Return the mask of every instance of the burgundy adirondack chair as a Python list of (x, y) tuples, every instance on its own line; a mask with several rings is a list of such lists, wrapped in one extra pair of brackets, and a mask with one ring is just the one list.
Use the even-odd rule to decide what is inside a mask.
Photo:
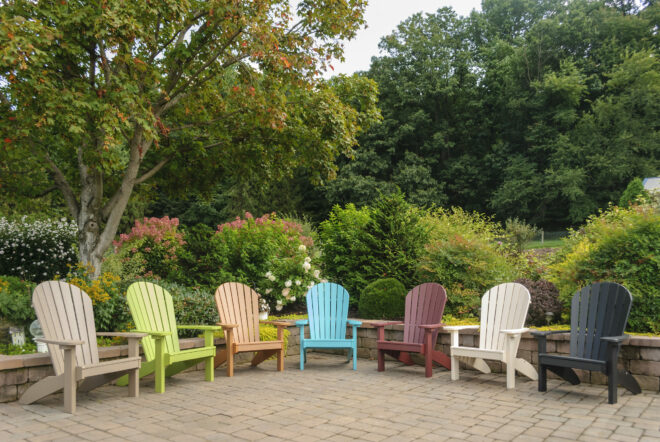
[[(436, 283), (425, 283), (414, 288), (406, 295), (405, 314), (404, 322), (396, 321), (377, 323), (372, 324), (377, 328), (378, 371), (384, 371), (385, 367), (384, 357), (386, 353), (407, 365), (414, 365), (409, 353), (419, 353), (425, 356), (425, 371), (426, 377), (432, 377), (433, 361), (450, 370), (450, 358), (442, 352), (435, 350), (439, 330), (443, 325), (441, 321), (447, 297), (444, 287)], [(384, 327), (388, 325), (400, 324), (404, 323), (404, 334), (403, 341), (386, 341), (384, 335)]]

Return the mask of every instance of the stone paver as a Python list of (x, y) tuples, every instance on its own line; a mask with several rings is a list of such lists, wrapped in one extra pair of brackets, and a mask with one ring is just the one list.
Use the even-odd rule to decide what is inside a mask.
[(538, 393), (534, 382), (519, 377), (514, 391), (505, 390), (505, 376), (500, 374), (484, 375), (462, 370), (460, 381), (451, 382), (448, 370), (437, 368), (432, 379), (423, 377), (423, 367), (407, 367), (389, 361), (387, 371), (378, 374), (375, 361), (359, 360), (356, 373), (340, 357), (310, 353), (306, 370), (299, 372), (297, 357), (287, 358), (285, 372), (276, 373), (274, 360), (255, 368), (238, 366), (232, 379), (225, 377), (222, 369), (217, 370), (215, 383), (203, 382), (203, 371), (183, 373), (167, 380), (166, 394), (154, 394), (152, 381), (142, 381), (140, 399), (127, 398), (125, 388), (105, 386), (90, 393), (78, 395), (78, 412), (73, 416), (62, 413), (62, 395), (54, 395), (31, 406), (22, 406), (17, 403), (0, 404), (0, 441), (25, 440), (39, 441), (62, 440), (133, 440), (138, 441), (161, 440), (185, 441), (224, 440), (272, 441), (285, 440), (306, 441), (325, 440), (340, 441), (471, 440), (475, 441), (508, 440), (528, 441), (595, 440), (660, 440), (660, 395), (649, 393), (634, 396), (619, 388), (619, 404), (608, 406), (606, 387), (588, 385), (572, 386), (550, 379), (547, 393)]

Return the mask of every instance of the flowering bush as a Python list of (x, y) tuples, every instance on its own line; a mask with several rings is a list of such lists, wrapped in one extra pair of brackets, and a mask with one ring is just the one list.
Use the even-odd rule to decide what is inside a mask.
[(184, 243), (183, 234), (177, 231), (179, 223), (177, 218), (166, 217), (162, 218), (145, 218), (141, 221), (136, 219), (135, 225), (128, 234), (121, 234), (119, 239), (113, 243), (114, 251), (107, 254), (103, 267), (107, 270), (117, 274), (124, 280), (129, 280), (141, 277), (166, 277), (176, 269), (179, 254)]
[(129, 322), (130, 317), (126, 302), (124, 293), (120, 288), (120, 279), (117, 275), (107, 272), (102, 273), (98, 278), (93, 279), (94, 269), (92, 266), (79, 263), (76, 266), (71, 266), (65, 280), (69, 283), (78, 287), (90, 296), (93, 304), (96, 329), (100, 331), (114, 331), (122, 329)]
[(77, 261), (77, 251), (75, 246), (77, 235), (76, 223), (68, 221), (64, 218), (57, 220), (46, 220), (28, 221), (25, 216), (19, 220), (11, 221), (3, 217), (0, 221), (0, 274), (9, 275), (36, 282), (53, 279), (57, 275), (64, 275), (67, 270), (67, 264)]
[(312, 238), (303, 234), (303, 226), (299, 223), (277, 218), (275, 213), (266, 214), (259, 218), (255, 218), (247, 211), (244, 219), (238, 217), (233, 221), (219, 226), (213, 241), (219, 243), (225, 252), (220, 266), (236, 280), (250, 285), (277, 311), (282, 310), (283, 306), (301, 300), (308, 289), (321, 280), (320, 270), (316, 266), (314, 257), (310, 255), (314, 242)]

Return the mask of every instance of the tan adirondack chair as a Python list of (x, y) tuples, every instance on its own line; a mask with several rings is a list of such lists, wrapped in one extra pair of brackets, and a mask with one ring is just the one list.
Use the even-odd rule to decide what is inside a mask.
[(277, 327), (277, 341), (260, 341), (259, 328), (260, 322), (258, 318), (259, 313), (258, 304), (259, 295), (252, 289), (244, 284), (231, 282), (222, 284), (215, 292), (215, 299), (220, 319), (219, 325), (223, 327), (226, 344), (225, 350), (217, 352), (215, 359), (215, 368), (227, 361), (227, 373), (229, 377), (233, 376), (233, 369), (234, 355), (243, 352), (256, 352), (251, 362), (252, 366), (256, 366), (273, 355), (277, 354), (277, 370), (281, 372), (284, 368), (284, 352), (283, 329), (289, 323), (277, 322), (269, 322)]
[[(30, 404), (44, 397), (63, 389), (65, 410), (69, 413), (75, 413), (76, 405), (76, 390), (86, 392), (126, 374), (129, 376), (129, 397), (137, 397), (139, 393), (139, 380), (138, 375), (141, 364), (139, 354), (139, 340), (147, 335), (143, 333), (96, 333), (92, 303), (88, 295), (76, 286), (60, 281), (49, 281), (39, 284), (35, 289), (33, 295), (33, 304), (44, 333), (45, 338), (37, 340), (47, 343), (55, 374), (39, 381), (26, 390), (19, 400), (20, 404)], [(96, 336), (116, 336), (128, 338), (128, 357), (104, 362), (99, 361)]]
[[(483, 295), (481, 306), (481, 326), (445, 326), (444, 330), (451, 332), (451, 380), (459, 380), (459, 369), (458, 358), (484, 373), (490, 373), (490, 369), (483, 359), (495, 360), (503, 362), (507, 365), (507, 389), (515, 389), (515, 374), (516, 370), (533, 380), (538, 380), (538, 375), (534, 367), (527, 361), (517, 357), (517, 353), (521, 335), (528, 330), (524, 325), (530, 301), (529, 291), (522, 285), (517, 283), (505, 283), (492, 288)], [(478, 348), (459, 346), (459, 332), (463, 330), (480, 328), (480, 340)]]

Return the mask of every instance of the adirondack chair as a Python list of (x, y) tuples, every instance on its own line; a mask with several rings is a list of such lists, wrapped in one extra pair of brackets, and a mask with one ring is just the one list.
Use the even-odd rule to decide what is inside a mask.
[[(608, 401), (611, 405), (617, 402), (617, 385), (620, 384), (632, 393), (638, 395), (641, 391), (640, 386), (631, 374), (617, 368), (618, 353), (623, 342), (628, 338), (624, 333), (632, 302), (632, 296), (624, 286), (609, 281), (590, 285), (575, 293), (572, 299), (571, 310), (571, 329), (554, 331), (533, 331), (532, 333), (538, 340), (539, 366), (538, 391), (547, 391), (547, 369), (574, 385), (581, 383), (573, 368), (601, 372), (608, 376)], [(570, 332), (570, 356), (552, 355), (546, 352), (546, 340), (548, 335)]]
[[(205, 362), (205, 381), (214, 381), (214, 369), (213, 362), (216, 351), (213, 335), (214, 331), (222, 330), (219, 326), (197, 325), (176, 325), (172, 298), (169, 292), (158, 285), (148, 282), (137, 282), (130, 285), (127, 291), (127, 301), (137, 331), (149, 334), (141, 341), (146, 361), (142, 366), (139, 374), (141, 378), (155, 372), (155, 392), (164, 394), (165, 388), (165, 378), (169, 377), (201, 362)], [(204, 333), (204, 347), (185, 350), (180, 350), (178, 335), (178, 329), (200, 330)], [(127, 381), (121, 378), (118, 384), (122, 385)]]
[[(435, 350), (439, 328), (443, 326), (441, 321), (447, 297), (444, 287), (436, 283), (426, 283), (413, 288), (406, 297), (404, 322), (398, 321), (381, 322), (372, 324), (377, 328), (378, 371), (385, 371), (385, 354), (392, 356), (407, 365), (414, 365), (409, 353), (419, 353), (425, 356), (425, 377), (432, 377), (433, 361), (450, 370), (450, 358), (442, 352)], [(384, 326), (404, 323), (404, 336), (402, 342), (386, 341), (384, 335)]]
[[(353, 370), (357, 369), (356, 361), (357, 353), (357, 327), (361, 325), (361, 321), (347, 320), (349, 301), (349, 294), (342, 286), (332, 283), (320, 283), (309, 289), (306, 295), (306, 300), (308, 312), (308, 320), (296, 320), (296, 326), (300, 328), (300, 370), (304, 370), (307, 349), (314, 348), (347, 349), (347, 362), (353, 359)], [(347, 325), (352, 326), (352, 338), (346, 339), (346, 331)], [(305, 339), (305, 325), (309, 325), (310, 337)]]
[(283, 330), (289, 323), (268, 321), (277, 327), (277, 341), (260, 341), (259, 324), (266, 321), (259, 321), (259, 296), (252, 288), (240, 283), (231, 282), (220, 285), (215, 293), (215, 299), (220, 319), (219, 325), (224, 329), (226, 349), (217, 353), (215, 360), (216, 367), (227, 361), (227, 376), (233, 376), (234, 362), (234, 355), (243, 352), (256, 352), (250, 364), (254, 367), (272, 356), (277, 354), (277, 370), (281, 372), (284, 368), (284, 349)]
[[(535, 369), (527, 360), (516, 358), (521, 335), (529, 329), (523, 328), (530, 301), (530, 293), (523, 285), (515, 283), (505, 283), (492, 288), (483, 295), (481, 306), (481, 326), (447, 326), (443, 328), (451, 333), (451, 380), (459, 380), (459, 358), (483, 373), (489, 373), (490, 369), (483, 359), (495, 360), (503, 362), (507, 365), (506, 376), (507, 389), (515, 389), (515, 371), (517, 370), (532, 380), (536, 380), (538, 375)], [(480, 328), (479, 348), (459, 346), (459, 332), (463, 330)]]
[[(74, 414), (76, 407), (76, 390), (86, 392), (126, 374), (129, 378), (129, 397), (137, 397), (139, 393), (138, 373), (141, 365), (139, 354), (139, 341), (147, 334), (141, 333), (96, 333), (92, 303), (88, 295), (76, 286), (60, 281), (48, 281), (40, 284), (35, 288), (33, 295), (33, 305), (43, 330), (45, 338), (37, 340), (47, 344), (55, 374), (40, 380), (25, 391), (19, 400), (20, 404), (30, 404), (50, 394), (63, 390), (65, 411)], [(99, 361), (96, 336), (116, 336), (128, 338), (128, 357), (104, 362)]]

